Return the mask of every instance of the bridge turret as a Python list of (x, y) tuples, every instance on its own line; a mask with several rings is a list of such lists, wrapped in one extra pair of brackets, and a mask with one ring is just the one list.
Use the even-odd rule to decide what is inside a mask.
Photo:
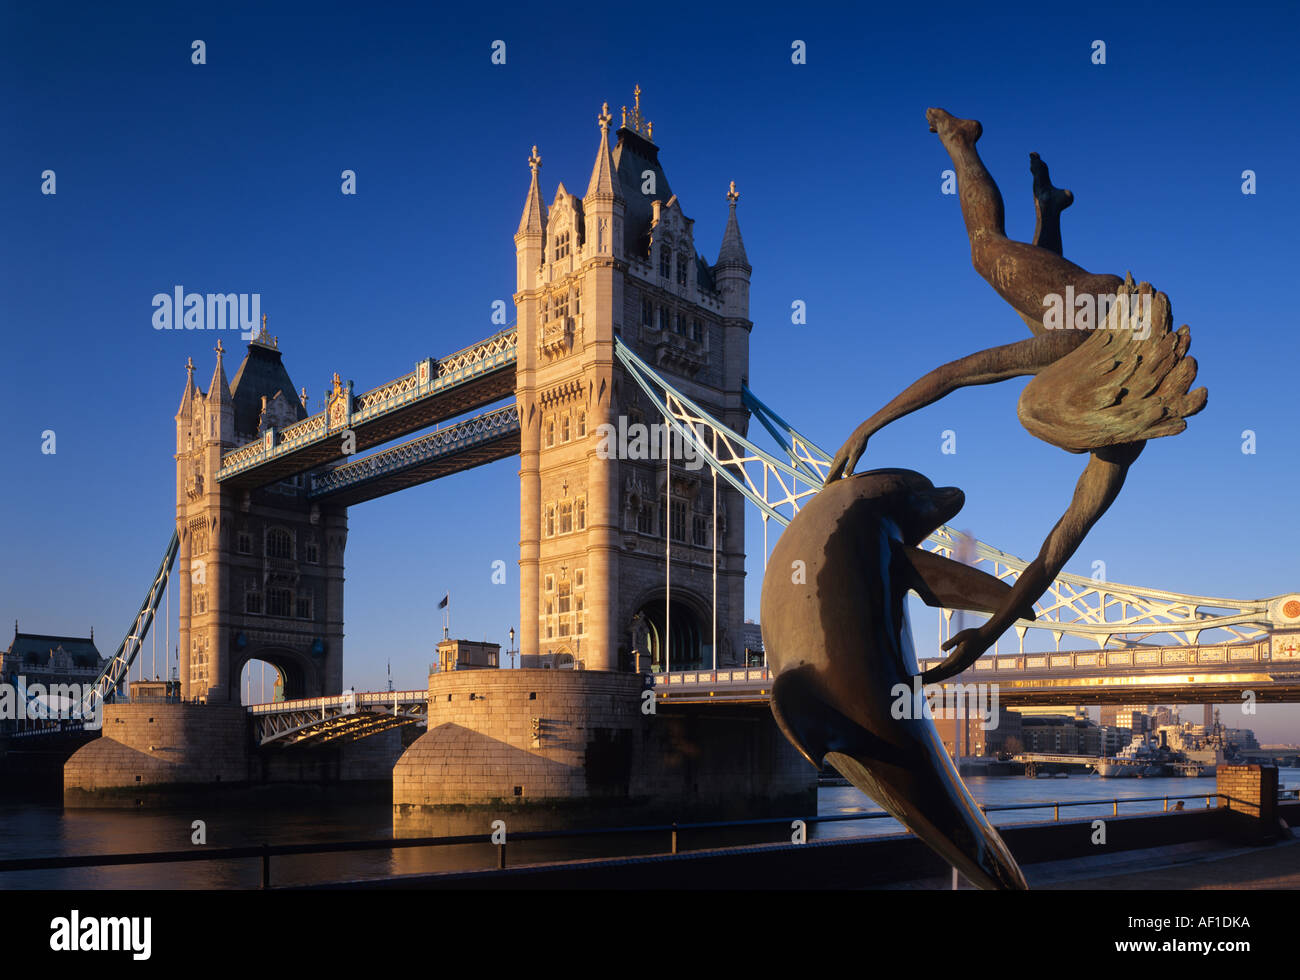
[(623, 224), (626, 203), (616, 179), (608, 135), (612, 118), (609, 112), (608, 103), (604, 103), (598, 119), (601, 135), (595, 163), (583, 203), (583, 211), (585, 222), (584, 257), (605, 257), (621, 260), (623, 256)]
[(724, 312), (726, 317), (747, 320), (749, 316), (749, 290), (752, 268), (748, 262), (737, 220), (737, 205), (739, 196), (732, 181), (726, 198), (729, 204), (729, 214), (717, 262), (714, 267), (714, 277), (724, 298)]
[(518, 229), (514, 237), (517, 254), (517, 291), (522, 292), (534, 286), (536, 274), (544, 259), (547, 212), (541, 197), (539, 178), (541, 159), (534, 144), (528, 161), (531, 171), (531, 182)]
[[(231, 390), (224, 371), (223, 362), (224, 348), (219, 339), (216, 348), (217, 356), (213, 374), (207, 394), (207, 418), (205, 424), (204, 444), (214, 444), (228, 448), (234, 444), (233, 403)], [(219, 457), (216, 466), (220, 468)]]

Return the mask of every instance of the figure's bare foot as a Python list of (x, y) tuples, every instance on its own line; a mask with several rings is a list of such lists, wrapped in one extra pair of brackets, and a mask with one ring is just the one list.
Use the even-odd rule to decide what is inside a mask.
[(931, 131), (937, 133), (945, 146), (958, 141), (972, 146), (982, 136), (982, 126), (977, 120), (961, 119), (953, 116), (942, 108), (928, 108), (925, 114)]
[(1040, 209), (1058, 214), (1068, 208), (1075, 201), (1072, 192), (1052, 186), (1048, 167), (1036, 152), (1030, 152), (1031, 173), (1033, 177), (1033, 192)]

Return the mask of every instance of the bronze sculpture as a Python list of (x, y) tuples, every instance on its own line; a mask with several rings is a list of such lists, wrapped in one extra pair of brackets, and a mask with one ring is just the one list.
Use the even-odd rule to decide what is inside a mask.
[(877, 470), (829, 483), (795, 517), (772, 550), (762, 588), (761, 619), (768, 662), (775, 676), (770, 705), (780, 729), (804, 756), (818, 768), (825, 760), (907, 826), (976, 885), (986, 888), (1026, 888), (1015, 860), (960, 779), (932, 721), (911, 693), (917, 667), (906, 616), (907, 591), (914, 588), (928, 603), (991, 611), (1003, 603), (1011, 587), (986, 573), (917, 547), (935, 528), (951, 519), (965, 502), (957, 488), (934, 488), (924, 476), (908, 470)]
[[(932, 107), (925, 115), (953, 159), (974, 268), (1015, 309), (1034, 335), (1030, 340), (994, 347), (946, 364), (921, 378), (857, 428), (835, 457), (827, 482), (851, 473), (870, 436), (888, 423), (936, 401), (959, 387), (992, 383), (1026, 375), (1034, 376), (1019, 399), (1018, 416), (1030, 434), (1070, 452), (1091, 454), (1070, 505), (1003, 604), (983, 626), (962, 631), (943, 645), (949, 657), (923, 676), (927, 683), (941, 681), (966, 669), (1017, 619), (1034, 619), (1033, 605), (1119, 493), (1129, 468), (1149, 439), (1179, 433), (1208, 400), (1205, 388), (1188, 391), (1196, 375), (1196, 360), (1186, 355), (1191, 339), (1186, 325), (1173, 333), (1169, 299), (1149, 286), (1111, 275), (1089, 273), (1061, 256), (1060, 213), (1074, 201), (1072, 193), (1052, 188), (1046, 166), (1036, 154), (1030, 154), (1038, 219), (1034, 244), (1006, 238), (1001, 195), (974, 147), (982, 132), (981, 124)], [(1069, 296), (1093, 299), (1091, 323), (1080, 329), (1048, 329), (1044, 313)], [(1095, 299), (1111, 297), (1108, 317)]]
[[(1189, 390), (1197, 372), (1186, 325), (1174, 333), (1168, 297), (1128, 278), (1090, 273), (1063, 258), (1059, 214), (1073, 203), (1072, 193), (1053, 187), (1046, 163), (1030, 154), (1037, 222), (1032, 244), (1006, 238), (1001, 195), (975, 149), (982, 125), (930, 108), (927, 119), (952, 158), (975, 268), (1028, 324), (1033, 338), (989, 349), (943, 365), (918, 380), (859, 426), (833, 459), (825, 486), (797, 514), (771, 554), (762, 592), (763, 635), (773, 673), (772, 711), (783, 732), (813, 765), (829, 762), (981, 888), (1025, 888), (1024, 877), (1001, 839), (969, 796), (926, 711), (899, 711), (898, 692), (917, 682), (917, 665), (906, 620), (906, 593), (913, 589), (929, 604), (991, 613), (984, 625), (961, 631), (942, 646), (950, 655), (919, 679), (931, 685), (965, 670), (1018, 618), (1034, 619), (1034, 604), (1118, 494), (1128, 470), (1149, 439), (1178, 433), (1206, 403), (1206, 389)], [(986, 384), (1031, 375), (1018, 403), (1018, 416), (1030, 434), (1070, 452), (1091, 454), (1068, 509), (1047, 537), (1038, 555), (1011, 586), (961, 563), (915, 547), (959, 510), (965, 498), (957, 488), (936, 489), (920, 473), (885, 469), (850, 476), (871, 434), (962, 386)], [(1059, 319), (1064, 306), (1072, 321)]]

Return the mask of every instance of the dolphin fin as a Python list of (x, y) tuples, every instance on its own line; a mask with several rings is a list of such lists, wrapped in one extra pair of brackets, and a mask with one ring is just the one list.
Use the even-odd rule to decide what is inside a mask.
[[(770, 706), (778, 727), (804, 758), (820, 771), (827, 749), (824, 734), (816, 732), (816, 720), (821, 717), (822, 712), (809, 709), (815, 699), (809, 696), (806, 679), (797, 670), (779, 675), (774, 682), (770, 699)], [(818, 704), (819, 709), (825, 706)]]
[(893, 551), (896, 572), (908, 588), (916, 592), (927, 605), (992, 613), (1000, 609), (1011, 589), (1009, 585), (993, 576), (958, 561), (894, 540)]

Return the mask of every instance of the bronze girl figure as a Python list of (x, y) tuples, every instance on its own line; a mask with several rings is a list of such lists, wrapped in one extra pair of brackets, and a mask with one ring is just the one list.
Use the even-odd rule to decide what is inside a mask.
[[(911, 385), (856, 429), (834, 458), (827, 483), (851, 474), (871, 435), (893, 421), (934, 402), (958, 388), (1032, 375), (1018, 402), (1018, 417), (1031, 435), (1070, 452), (1091, 454), (1071, 503), (997, 611), (980, 627), (963, 630), (943, 645), (948, 658), (921, 676), (926, 684), (941, 681), (968, 668), (1018, 619), (1034, 620), (1033, 606), (1119, 493), (1128, 470), (1149, 439), (1177, 434), (1208, 401), (1205, 387), (1190, 391), (1198, 367), (1187, 353), (1191, 337), (1185, 324), (1174, 333), (1169, 299), (1146, 283), (1087, 271), (1062, 257), (1059, 214), (1074, 201), (1071, 192), (1052, 187), (1047, 167), (1036, 154), (1030, 154), (1037, 222), (1033, 243), (1014, 242), (1005, 235), (1003, 200), (974, 146), (982, 134), (981, 124), (931, 107), (926, 118), (952, 158), (975, 269), (1024, 320), (1034, 337), (985, 350), (938, 367)], [(1071, 296), (1095, 299), (1096, 317), (1063, 324), (1046, 315)]]

